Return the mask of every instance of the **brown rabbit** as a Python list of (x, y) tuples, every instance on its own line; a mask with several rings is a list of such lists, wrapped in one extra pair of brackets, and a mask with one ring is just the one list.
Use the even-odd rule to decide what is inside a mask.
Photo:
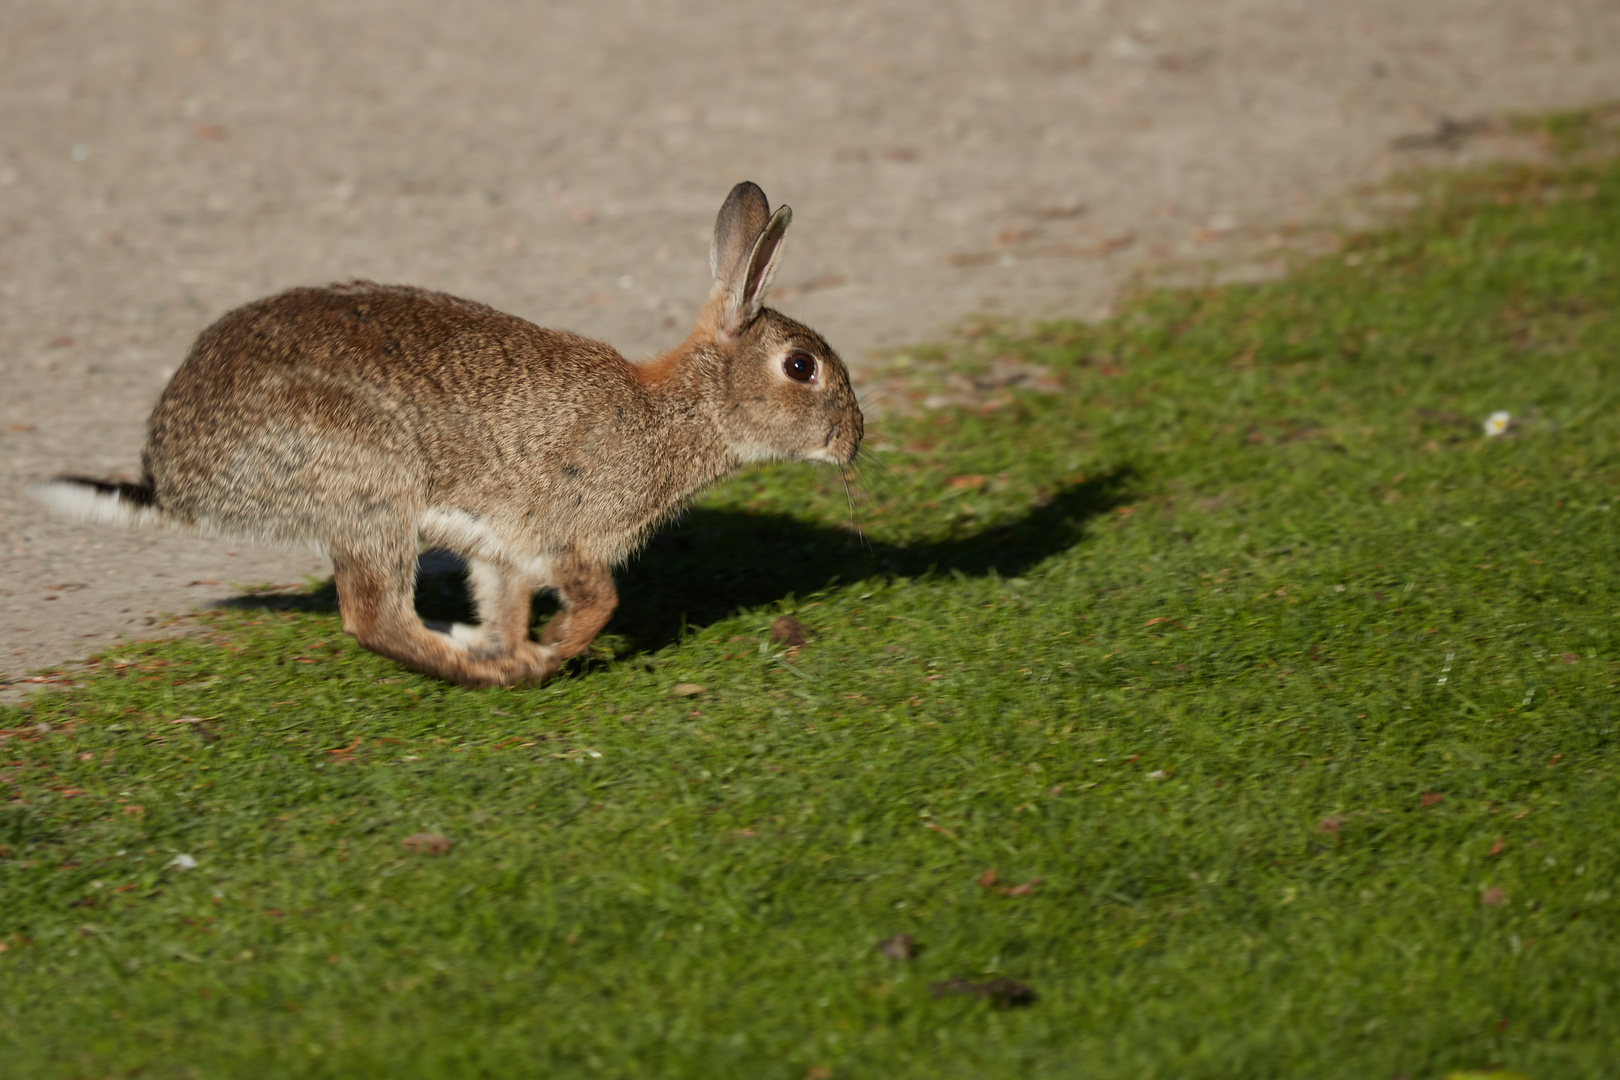
[[(47, 500), (82, 518), (314, 546), (332, 557), (343, 626), (362, 646), (422, 672), (474, 687), (542, 680), (591, 643), (618, 604), (611, 571), (696, 492), (748, 462), (791, 459), (847, 464), (858, 451), (864, 424), (843, 363), (819, 334), (763, 305), (792, 213), (785, 205), (772, 214), (762, 189), (746, 181), (734, 187), (718, 214), (711, 251), (714, 288), (687, 340), (659, 357), (633, 364), (606, 344), (540, 327), (477, 303), (414, 288), (363, 282), (294, 290), (237, 308), (203, 332), (150, 415), (140, 484), (61, 478), (42, 489)], [(440, 633), (426, 627), (413, 609), (417, 555), (433, 547), (464, 557), (480, 623)], [(555, 588), (563, 605), (536, 643), (528, 637), (532, 594)]]

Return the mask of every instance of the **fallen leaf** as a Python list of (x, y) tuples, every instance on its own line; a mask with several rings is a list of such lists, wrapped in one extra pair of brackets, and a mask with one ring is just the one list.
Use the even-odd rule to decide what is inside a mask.
[(979, 474), (967, 474), (953, 477), (947, 480), (947, 489), (978, 489), (984, 487), (987, 482), (986, 476)]
[(995, 868), (990, 868), (985, 871), (977, 878), (977, 882), (981, 887), (988, 888), (992, 887), (995, 883), (997, 879)]
[(773, 621), (770, 628), (771, 641), (791, 648), (804, 646), (808, 642), (807, 632), (803, 625), (791, 616), (781, 616)]
[(1334, 817), (1324, 817), (1319, 822), (1317, 827), (1320, 832), (1335, 834), (1340, 834), (1342, 826), (1342, 821)]
[(942, 834), (953, 839), (956, 839), (956, 834), (948, 829), (933, 823), (924, 823), (924, 827)]
[(1498, 837), (1487, 852), (1486, 857), (1494, 857), (1502, 853), (1505, 848), (1505, 842), (1504, 838)]
[(1483, 891), (1480, 898), (1482, 903), (1491, 906), (1505, 906), (1509, 901), (1508, 894), (1501, 886), (1492, 886)]
[(894, 960), (911, 960), (915, 954), (915, 948), (912, 936), (907, 933), (900, 933), (878, 943), (877, 948), (887, 957)]
[(122, 813), (129, 816), (135, 816), (144, 815), (146, 809), (141, 805), (127, 805), (122, 807)]
[(1030, 895), (1040, 883), (1042, 879), (1037, 878), (1025, 883), (1003, 888), (997, 891), (1004, 897), (1014, 897)]
[(1433, 792), (1424, 792), (1420, 798), (1420, 803), (1423, 808), (1430, 808), (1442, 802), (1444, 798), (1444, 794)]
[(674, 686), (669, 692), (669, 696), (688, 697), (695, 696), (706, 692), (706, 688), (700, 684), (690, 683), (681, 683)]
[(999, 977), (983, 982), (977, 982), (958, 977), (929, 985), (930, 992), (936, 999), (952, 994), (962, 994), (989, 1000), (998, 1007), (1026, 1006), (1036, 1001), (1036, 995), (1030, 987), (1005, 977)]
[(437, 834), (423, 832), (409, 836), (402, 841), (402, 845), (408, 853), (438, 856), (446, 854), (451, 848), (451, 841)]

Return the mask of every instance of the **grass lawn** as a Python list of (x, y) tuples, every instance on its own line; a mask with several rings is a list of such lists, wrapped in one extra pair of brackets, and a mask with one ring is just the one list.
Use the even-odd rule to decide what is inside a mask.
[[(1567, 163), (1428, 180), (1429, 208), (1273, 284), (1145, 294), (1109, 323), (966, 335), (933, 359), (970, 377), (1010, 360), (1047, 366), (1062, 391), (991, 390), (989, 406), (874, 423), (857, 540), (838, 476), (804, 466), (748, 472), (710, 495), (622, 574), (623, 608), (596, 656), (540, 688), (469, 692), (406, 673), (342, 636), (328, 588), (207, 615), (196, 638), (120, 648), (73, 688), (0, 710), (0, 1071), (11, 1077), (692, 1077), (696, 1078), (1413, 1077), (1500, 1066), (1538, 1080), (1603, 1075), (1620, 1055), (1620, 786), (1615, 777), (1620, 580), (1620, 168)], [(787, 613), (810, 632), (802, 647), (771, 641), (771, 621)], [(422, 605), (453, 614), (456, 591), (429, 581)], [(440, 856), (401, 846), (422, 831), (451, 842)], [(1481, 430), (1495, 409), (1517, 418), (1500, 438)], [(909, 959), (877, 948), (902, 933), (915, 943)]]

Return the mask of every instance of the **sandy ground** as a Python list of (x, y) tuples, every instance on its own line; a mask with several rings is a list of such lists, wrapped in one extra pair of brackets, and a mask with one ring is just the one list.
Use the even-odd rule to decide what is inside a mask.
[(148, 409), (198, 330), (232, 306), (282, 287), (361, 276), (449, 289), (547, 324), (605, 337), (633, 356), (677, 341), (706, 289), (708, 229), (729, 185), (747, 177), (795, 208), (795, 228), (774, 302), (827, 334), (859, 373), (878, 350), (938, 335), (973, 311), (1015, 318), (1097, 314), (1135, 270), (1209, 256), (1243, 260), (1244, 240), (1320, 216), (1335, 199), (1412, 164), (1461, 162), (1513, 151), (1505, 136), (1484, 135), (1418, 151), (1396, 145), (1441, 123), (1620, 99), (1620, 6), (1609, 0), (1367, 0), (1348, 6), (1297, 0), (1165, 0), (1035, 3), (1028, 0), (810, 0), (792, 5), (604, 0), (589, 4), (406, 0), (61, 2), (10, 0), (0, 10), (0, 656), (11, 677), (160, 630), (161, 615), (219, 601), (241, 584), (296, 582), (329, 569), (311, 555), (165, 535), (132, 535), (47, 519), (25, 488), (60, 471), (133, 475)]

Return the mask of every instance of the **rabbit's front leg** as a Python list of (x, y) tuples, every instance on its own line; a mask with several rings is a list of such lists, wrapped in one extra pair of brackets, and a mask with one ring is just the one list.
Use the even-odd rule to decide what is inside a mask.
[(609, 620), (617, 605), (617, 593), (609, 566), (569, 558), (560, 560), (554, 571), (554, 584), (562, 606), (545, 627), (540, 641), (545, 645), (554, 646), (563, 660), (577, 655), (586, 649)]
[(451, 635), (466, 643), (476, 656), (494, 656), (513, 651), (530, 640), (529, 634), (533, 595), (539, 582), (509, 564), (470, 556), (467, 560), (469, 582), (479, 619), (478, 627), (455, 626)]

